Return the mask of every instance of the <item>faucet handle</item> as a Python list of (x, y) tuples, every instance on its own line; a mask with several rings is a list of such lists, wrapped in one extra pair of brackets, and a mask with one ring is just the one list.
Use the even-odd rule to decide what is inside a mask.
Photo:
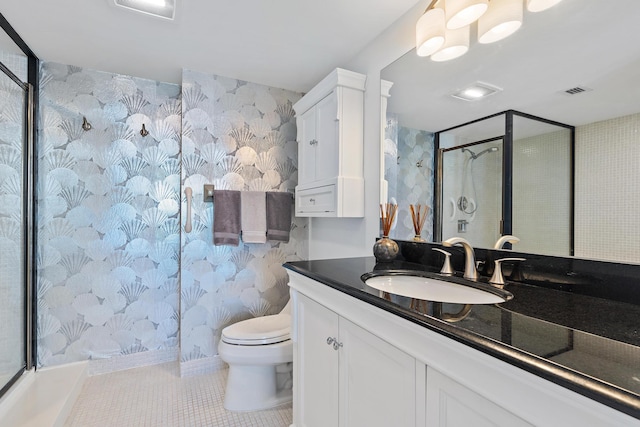
[(496, 242), (494, 246), (494, 249), (499, 250), (503, 249), (503, 246), (507, 243), (517, 243), (521, 241), (518, 237), (511, 235), (502, 235)]
[(488, 283), (499, 286), (504, 286), (504, 279), (501, 268), (501, 263), (505, 261), (525, 261), (525, 258), (503, 258), (494, 261), (495, 265), (493, 274)]
[(454, 270), (453, 269), (450, 262), (451, 253), (441, 249), (437, 248), (432, 248), (433, 251), (436, 251), (441, 253), (445, 255), (445, 259), (442, 267), (440, 271), (440, 274), (450, 276), (454, 274)]

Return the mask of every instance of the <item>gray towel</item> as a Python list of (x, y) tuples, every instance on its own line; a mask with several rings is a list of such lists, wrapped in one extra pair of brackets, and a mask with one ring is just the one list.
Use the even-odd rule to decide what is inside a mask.
[(223, 190), (214, 190), (214, 211), (213, 240), (215, 245), (229, 245), (238, 246), (241, 227), (241, 199), (239, 191)]
[(266, 192), (266, 206), (267, 238), (270, 240), (288, 242), (291, 226), (291, 220), (292, 198), (291, 193), (287, 192)]
[(242, 239), (244, 243), (266, 243), (266, 197), (265, 192), (255, 191), (241, 191), (241, 217)]

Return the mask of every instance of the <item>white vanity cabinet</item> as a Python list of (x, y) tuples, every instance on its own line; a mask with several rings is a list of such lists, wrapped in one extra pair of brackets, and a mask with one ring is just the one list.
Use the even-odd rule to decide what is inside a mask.
[(453, 427), (463, 426), (486, 427), (529, 427), (533, 426), (500, 406), (478, 394), (434, 369), (427, 367), (426, 394), (426, 426)]
[(359, 217), (364, 216), (364, 191), (363, 138), (364, 120), (363, 116), (364, 94), (366, 76), (342, 69), (336, 69), (293, 106), (297, 116), (298, 168), (298, 184), (296, 188), (296, 216)]
[(335, 427), (389, 426), (398, 427), (539, 426), (640, 426), (639, 420), (445, 336), (440, 333), (381, 309), (293, 271), (289, 271), (292, 302), (292, 336), (294, 352), (294, 427)]
[(294, 340), (294, 398), (295, 402), (294, 421), (296, 426), (314, 427), (337, 426), (356, 426), (379, 427), (415, 425), (415, 359), (372, 334), (311, 299), (299, 294), (295, 298), (295, 309), (296, 328)]

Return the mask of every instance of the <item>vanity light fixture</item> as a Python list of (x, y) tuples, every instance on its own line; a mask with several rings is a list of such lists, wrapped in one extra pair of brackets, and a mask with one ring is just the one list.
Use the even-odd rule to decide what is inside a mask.
[(455, 30), (447, 30), (445, 34), (445, 42), (441, 49), (431, 55), (431, 59), (434, 61), (439, 62), (447, 61), (463, 55), (468, 51), (470, 39), (470, 27), (466, 26)]
[(433, 8), (426, 11), (416, 24), (416, 51), (419, 56), (429, 56), (439, 50), (443, 45), (445, 41), (445, 14), (443, 9), (439, 8)]
[(531, 12), (538, 12), (543, 11), (555, 5), (562, 0), (527, 0), (527, 10)]
[[(477, 21), (478, 37), (478, 42), (484, 44), (491, 43), (504, 39), (519, 29), (523, 22), (523, 0), (432, 0), (425, 12), (419, 19), (416, 25), (416, 51), (419, 56), (431, 56), (432, 60), (440, 62), (453, 59), (465, 54), (469, 47), (470, 25)], [(560, 2), (562, 0), (526, 0), (527, 9), (532, 12), (542, 11)], [(442, 39), (444, 30), (444, 42)]]
[(523, 5), (522, 0), (492, 0), (486, 13), (478, 19), (478, 42), (484, 44), (496, 42), (507, 37), (515, 32), (521, 27), (523, 19)]
[(467, 101), (474, 101), (479, 100), (496, 93), (502, 91), (502, 89), (496, 86), (486, 83), (478, 81), (470, 85), (451, 94), (452, 97)]
[(451, 30), (458, 29), (470, 25), (486, 12), (489, 5), (489, 0), (445, 0), (446, 27)]
[(121, 7), (165, 19), (171, 20), (175, 19), (176, 0), (114, 0), (114, 4)]

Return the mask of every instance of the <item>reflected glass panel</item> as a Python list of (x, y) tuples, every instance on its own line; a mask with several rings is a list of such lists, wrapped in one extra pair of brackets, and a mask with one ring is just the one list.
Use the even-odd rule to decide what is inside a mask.
[(475, 144), (452, 148), (444, 151), (442, 157), (442, 236), (443, 240), (456, 236), (464, 237), (478, 247), (492, 247), (494, 243), (500, 236), (500, 221), (502, 217), (502, 160), (503, 140), (500, 138)]
[(9, 36), (4, 31), (0, 30), (0, 62), (4, 65), (23, 82), (28, 81), (28, 58)]
[(558, 256), (571, 256), (572, 209), (571, 204), (571, 133), (569, 129), (560, 127), (522, 117), (514, 116), (513, 169), (513, 207), (512, 234), (520, 238), (516, 248), (519, 252), (539, 253)]

